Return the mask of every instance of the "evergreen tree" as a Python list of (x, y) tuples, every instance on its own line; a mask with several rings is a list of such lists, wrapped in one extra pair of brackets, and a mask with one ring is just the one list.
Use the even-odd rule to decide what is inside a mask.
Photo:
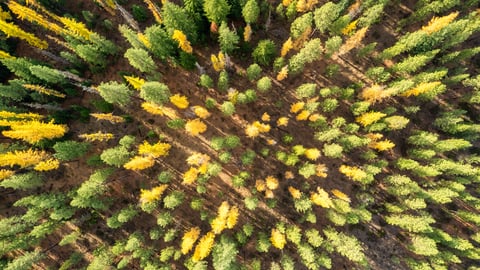
[(297, 18), (292, 22), (290, 29), (290, 36), (294, 39), (296, 39), (300, 37), (306, 31), (311, 28), (313, 20), (313, 14), (312, 12), (308, 12)]
[(0, 186), (6, 188), (10, 188), (23, 190), (32, 189), (43, 185), (43, 181), (42, 176), (35, 172), (26, 172), (28, 173), (16, 174), (11, 176), (6, 179), (5, 179), (0, 182)]
[(151, 74), (155, 71), (156, 67), (155, 63), (151, 57), (146, 50), (142, 49), (130, 48), (126, 51), (124, 56), (128, 59), (129, 63), (135, 68), (142, 72), (149, 73)]
[(89, 150), (90, 144), (86, 142), (79, 142), (68, 140), (70, 141), (58, 142), (53, 146), (53, 148), (56, 153), (54, 154), (55, 158), (59, 159), (63, 161), (70, 161), (78, 158), (84, 156), (87, 151)]
[(33, 65), (29, 67), (31, 73), (43, 81), (52, 84), (58, 84), (65, 83), (65, 76), (57, 70), (45, 66), (37, 65)]
[(104, 150), (100, 156), (101, 160), (107, 164), (113, 166), (120, 167), (127, 163), (133, 155), (133, 152), (129, 151), (126, 147), (120, 145), (120, 146), (115, 147), (107, 149)]
[(27, 252), (23, 254), (23, 255), (16, 258), (12, 261), (8, 263), (6, 267), (3, 269), (8, 270), (28, 270), (32, 268), (35, 264), (41, 260), (44, 256), (40, 251), (36, 250), (37, 251)]
[(198, 24), (185, 9), (169, 1), (168, 1), (163, 4), (162, 10), (163, 22), (170, 38), (173, 34), (173, 30), (180, 30), (186, 35), (188, 40), (194, 44), (198, 41)]
[(162, 83), (154, 81), (150, 82), (147, 82), (143, 84), (140, 90), (140, 96), (148, 102), (152, 102), (161, 105), (169, 101), (171, 94), (169, 89), (168, 86)]
[(215, 24), (218, 25), (224, 22), (225, 21), (227, 16), (230, 12), (230, 7), (229, 3), (225, 0), (205, 0), (203, 6), (204, 11), (207, 18), (210, 22)]
[(420, 68), (424, 66), (434, 58), (436, 54), (440, 51), (438, 48), (437, 50), (431, 51), (426, 53), (408, 57), (401, 62), (396, 64), (393, 68), (394, 71), (399, 73), (408, 74), (416, 71)]
[(321, 32), (319, 33), (324, 33), (330, 26), (338, 17), (340, 14), (341, 10), (341, 6), (332, 2), (329, 1), (314, 11), (314, 20), (316, 28)]
[(237, 44), (238, 44), (240, 39), (238, 35), (234, 31), (230, 30), (226, 22), (222, 22), (218, 31), (219, 34), (218, 39), (222, 52), (226, 53), (230, 53), (237, 48)]
[(127, 106), (130, 101), (130, 97), (133, 93), (133, 91), (123, 84), (121, 84), (117, 82), (108, 82), (106, 83), (101, 83), (97, 88), (100, 94), (105, 100), (106, 101), (110, 103), (116, 103), (122, 106)]
[(164, 29), (159, 25), (154, 25), (145, 29), (145, 35), (148, 39), (150, 41), (151, 45), (150, 49), (153, 55), (164, 61), (173, 55), (176, 51), (177, 46)]
[(256, 0), (247, 0), (245, 5), (244, 5), (242, 10), (242, 14), (246, 23), (249, 24), (254, 24), (257, 20), (260, 13), (260, 9)]
[(212, 255), (213, 267), (216, 269), (223, 270), (234, 269), (234, 265), (236, 265), (236, 256), (238, 253), (237, 244), (228, 236), (222, 235), (219, 241), (217, 241), (213, 247), (212, 251)]
[[(253, 58), (255, 62), (261, 65), (266, 66), (270, 65), (275, 57), (276, 53), (276, 48), (275, 44), (272, 40), (266, 39), (258, 42), (257, 46), (254, 50), (252, 54)], [(253, 1), (255, 0), (250, 0)]]
[(103, 170), (98, 170), (93, 173), (88, 180), (82, 183), (75, 193), (71, 202), (70, 205), (74, 207), (100, 209), (98, 210), (106, 209), (107, 205), (102, 199), (102, 195), (104, 194), (107, 189), (105, 183), (108, 177), (113, 171), (110, 169), (105, 169)]
[(288, 71), (294, 74), (298, 74), (303, 71), (304, 68), (307, 63), (311, 63), (319, 59), (321, 55), (323, 49), (319, 38), (311, 40), (307, 42), (303, 48), (289, 60)]

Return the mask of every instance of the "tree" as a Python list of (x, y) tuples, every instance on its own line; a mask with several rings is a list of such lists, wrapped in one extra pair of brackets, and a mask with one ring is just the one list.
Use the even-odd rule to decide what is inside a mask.
[(290, 36), (294, 39), (300, 38), (302, 34), (310, 28), (311, 28), (313, 20), (313, 14), (312, 12), (308, 12), (297, 18), (292, 22), (290, 29)]
[(218, 25), (222, 23), (226, 20), (226, 18), (230, 11), (230, 6), (226, 0), (205, 0), (203, 6), (204, 11), (207, 18), (212, 24), (214, 24)]
[(226, 22), (222, 22), (218, 31), (219, 34), (218, 39), (219, 44), (222, 51), (222, 52), (226, 53), (230, 53), (237, 48), (237, 44), (239, 43), (239, 37), (236, 33), (236, 32), (230, 30)]
[(26, 173), (16, 174), (9, 177), (5, 179), (0, 182), (0, 186), (6, 188), (10, 188), (22, 190), (32, 189), (43, 185), (43, 178), (38, 173), (34, 172), (28, 172)]
[(35, 264), (41, 260), (44, 256), (39, 250), (34, 251), (30, 252), (25, 252), (23, 255), (16, 258), (12, 261), (8, 263), (6, 267), (3, 269), (8, 270), (28, 270), (32, 268)]
[(10, 125), (11, 130), (7, 130), (2, 132), (3, 135), (10, 138), (19, 139), (23, 140), (29, 143), (33, 144), (37, 143), (43, 139), (48, 139), (59, 138), (63, 136), (68, 130), (67, 125), (58, 125), (53, 123), (53, 120), (48, 123), (41, 122), (37, 120), (22, 122), (15, 122)]
[(323, 49), (321, 43), (321, 41), (318, 37), (307, 42), (303, 48), (289, 60), (288, 71), (294, 74), (298, 74), (303, 71), (304, 67), (307, 63), (311, 63), (319, 59), (321, 55)]
[(319, 8), (315, 9), (314, 14), (314, 20), (316, 28), (321, 32), (319, 33), (324, 33), (330, 26), (338, 17), (340, 14), (341, 10), (341, 6), (332, 2), (327, 2)]
[[(170, 37), (164, 28), (159, 25), (153, 25), (145, 29), (145, 35), (151, 44), (150, 50), (153, 55), (164, 61), (170, 57), (175, 53), (177, 47), (173, 40)], [(169, 3), (164, 4), (168, 5)]]
[(192, 259), (195, 263), (207, 257), (210, 253), (213, 246), (215, 242), (215, 235), (213, 232), (209, 232), (201, 238), (195, 248), (194, 254), (193, 254)]
[(342, 232), (338, 232), (332, 228), (327, 228), (322, 231), (326, 235), (326, 239), (338, 253), (352, 261), (357, 263), (366, 264), (366, 259), (364, 254), (363, 249), (358, 240), (352, 236), (347, 235)]
[(233, 269), (236, 262), (236, 256), (238, 253), (237, 244), (228, 236), (222, 235), (219, 241), (214, 244), (212, 251), (212, 257), (213, 265), (214, 269), (224, 270)]
[(133, 153), (123, 146), (118, 146), (113, 148), (105, 149), (100, 156), (101, 160), (107, 164), (113, 166), (120, 167), (127, 163), (131, 157)]
[(409, 74), (418, 70), (418, 69), (422, 67), (432, 60), (440, 51), (441, 50), (437, 49), (426, 53), (408, 57), (401, 62), (396, 64), (393, 68), (394, 71), (397, 72), (405, 74)]
[(186, 232), (185, 233), (182, 238), (181, 249), (182, 254), (186, 254), (193, 248), (194, 244), (197, 240), (199, 237), (200, 233), (200, 229), (197, 227), (192, 227), (191, 229)]
[(148, 102), (152, 102), (156, 104), (161, 105), (169, 101), (171, 94), (169, 89), (168, 86), (162, 83), (154, 81), (150, 82), (148, 82), (144, 83), (141, 87), (140, 94), (140, 96)]
[(84, 156), (87, 151), (89, 150), (90, 146), (90, 144), (85, 142), (79, 142), (68, 140), (70, 141), (57, 142), (53, 147), (56, 153), (53, 155), (57, 158), (63, 161), (70, 161), (78, 158)]
[(40, 49), (44, 49), (48, 48), (48, 43), (45, 41), (40, 39), (33, 34), (26, 32), (16, 25), (15, 24), (6, 22), (2, 19), (0, 19), (0, 30), (5, 33), (7, 37), (13, 36), (21, 39), (24, 40), (31, 45)]
[(114, 82), (101, 83), (97, 88), (100, 94), (105, 100), (106, 101), (110, 103), (116, 103), (122, 106), (127, 106), (130, 101), (130, 97), (133, 93), (133, 91), (129, 89), (126, 85), (113, 81)]
[(70, 205), (74, 207), (85, 208), (91, 208), (101, 210), (107, 209), (106, 203), (102, 200), (102, 196), (108, 188), (105, 184), (108, 177), (112, 174), (113, 170), (109, 169), (104, 169), (102, 170), (98, 170), (93, 173), (88, 180), (82, 183), (75, 193), (71, 202), (70, 201)]
[[(253, 58), (255, 62), (261, 65), (266, 66), (270, 65), (274, 59), (276, 55), (276, 48), (275, 44), (272, 40), (268, 39), (265, 39), (258, 42), (257, 46), (254, 50), (252, 54)], [(255, 0), (250, 0), (253, 1)]]
[(146, 50), (138, 48), (130, 48), (125, 52), (125, 56), (128, 60), (131, 65), (142, 72), (148, 73), (152, 73), (155, 71), (156, 67), (155, 63), (151, 57)]
[(252, 24), (256, 22), (260, 13), (260, 9), (256, 0), (248, 0), (242, 9), (242, 14), (246, 23), (248, 24)]
[(198, 32), (197, 30), (199, 25), (185, 9), (169, 1), (164, 3), (162, 8), (163, 22), (167, 31), (170, 37), (175, 29), (180, 31), (186, 35), (188, 40), (195, 44), (198, 39)]
[(58, 84), (65, 83), (65, 76), (56, 69), (50, 68), (45, 66), (37, 65), (33, 65), (29, 67), (29, 68), (32, 74), (40, 79), (45, 82), (52, 84)]

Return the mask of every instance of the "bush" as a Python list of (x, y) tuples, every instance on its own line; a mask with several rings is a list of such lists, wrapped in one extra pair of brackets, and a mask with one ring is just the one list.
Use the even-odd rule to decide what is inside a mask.
[(252, 54), (253, 58), (255, 62), (261, 65), (266, 66), (270, 65), (275, 57), (276, 53), (276, 47), (274, 42), (268, 39), (265, 39), (260, 41), (255, 49)]
[(210, 76), (209, 76), (206, 74), (202, 74), (200, 77), (200, 85), (206, 88), (212, 88), (214, 83)]
[(90, 146), (90, 144), (86, 142), (66, 141), (62, 142), (57, 142), (53, 147), (55, 151), (54, 157), (60, 160), (64, 161), (68, 161), (76, 159), (83, 156), (88, 150)]
[(225, 101), (221, 106), (221, 110), (225, 115), (229, 116), (235, 113), (235, 107), (233, 103), (229, 101)]
[(257, 81), (257, 89), (261, 92), (263, 93), (268, 91), (271, 87), (272, 85), (271, 80), (270, 78), (265, 76), (266, 77), (263, 77)]
[(247, 78), (251, 81), (253, 81), (259, 77), (262, 71), (261, 67), (257, 64), (253, 64), (248, 67), (246, 73), (247, 71)]

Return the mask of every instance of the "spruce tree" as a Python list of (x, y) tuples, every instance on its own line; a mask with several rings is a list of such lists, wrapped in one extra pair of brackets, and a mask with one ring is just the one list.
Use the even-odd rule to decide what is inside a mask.
[(225, 21), (227, 16), (230, 12), (230, 7), (229, 3), (225, 0), (205, 0), (203, 6), (204, 11), (206, 16), (209, 21), (218, 25), (224, 22)]
[(170, 96), (171, 94), (169, 89), (168, 86), (162, 83), (153, 81), (151, 82), (147, 82), (143, 84), (140, 90), (140, 96), (148, 102), (152, 102), (161, 105), (169, 101)]
[(110, 103), (114, 103), (118, 104), (122, 106), (127, 106), (130, 101), (130, 97), (133, 93), (133, 91), (131, 90), (125, 85), (114, 81), (114, 82), (101, 83), (97, 88), (100, 94), (105, 100), (106, 101)]
[(146, 50), (139, 48), (130, 48), (126, 51), (124, 56), (128, 59), (129, 63), (135, 68), (142, 72), (148, 73), (152, 74), (155, 71), (156, 67), (155, 63), (151, 57)]
[(237, 48), (237, 44), (238, 44), (240, 39), (239, 37), (234, 31), (230, 30), (226, 22), (222, 22), (218, 31), (219, 34), (218, 39), (222, 52), (226, 53), (230, 53)]

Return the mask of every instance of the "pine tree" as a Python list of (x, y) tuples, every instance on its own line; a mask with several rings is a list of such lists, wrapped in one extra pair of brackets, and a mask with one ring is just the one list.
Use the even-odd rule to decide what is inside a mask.
[(236, 262), (236, 256), (238, 253), (237, 245), (230, 237), (223, 235), (222, 236), (219, 241), (217, 241), (213, 247), (212, 252), (212, 257), (213, 265), (214, 269), (223, 270), (233, 269)]
[(307, 63), (311, 63), (319, 59), (321, 55), (323, 48), (321, 44), (321, 41), (318, 37), (307, 42), (303, 48), (289, 60), (288, 71), (294, 74), (298, 74), (303, 71), (304, 67)]
[(195, 262), (199, 261), (207, 257), (210, 253), (213, 246), (215, 242), (215, 235), (213, 232), (209, 232), (201, 238), (195, 248), (194, 255), (193, 253), (192, 260)]
[(336, 19), (337, 19), (340, 14), (341, 10), (341, 6), (332, 2), (327, 2), (319, 8), (317, 8), (314, 12), (314, 20), (316, 28), (321, 32), (319, 33), (324, 33)]
[(142, 72), (148, 73), (152, 73), (155, 71), (156, 67), (155, 63), (151, 57), (146, 50), (137, 48), (130, 48), (126, 51), (124, 56), (128, 59), (129, 63), (135, 68)]
[(169, 101), (171, 94), (169, 89), (168, 86), (162, 83), (154, 81), (150, 82), (145, 82), (141, 87), (140, 92), (140, 96), (148, 102), (151, 102), (156, 104), (161, 105)]
[(43, 180), (41, 176), (35, 172), (29, 172), (27, 173), (19, 174), (15, 174), (6, 179), (5, 179), (0, 182), (0, 186), (4, 188), (10, 188), (22, 190), (32, 189), (43, 185)]
[(23, 140), (29, 143), (33, 144), (37, 143), (43, 139), (48, 139), (59, 138), (63, 136), (68, 130), (67, 126), (54, 124), (53, 121), (46, 123), (34, 120), (33, 121), (23, 122), (17, 122), (10, 125), (11, 130), (7, 130), (2, 132), (3, 135), (10, 138), (19, 139)]
[(12, 23), (5, 22), (5, 21), (0, 19), (0, 30), (5, 33), (7, 37), (13, 36), (11, 37), (16, 37), (21, 39), (24, 40), (31, 45), (40, 49), (44, 49), (48, 48), (48, 43), (45, 41), (40, 39), (33, 34), (26, 32), (19, 27)]
[(226, 22), (222, 22), (218, 31), (219, 34), (218, 39), (222, 52), (226, 53), (230, 53), (237, 48), (237, 44), (239, 43), (239, 37), (236, 33), (236, 32), (230, 30)]
[(173, 34), (174, 29), (179, 30), (186, 35), (188, 40), (194, 44), (198, 41), (198, 25), (199, 25), (185, 9), (169, 1), (168, 1), (163, 4), (162, 11), (163, 18), (163, 22), (170, 38)]
[(110, 103), (116, 103), (122, 106), (127, 106), (130, 101), (130, 97), (133, 93), (133, 91), (123, 84), (117, 83), (119, 82), (111, 81), (113, 82), (101, 83), (97, 88), (100, 94), (105, 100), (106, 101)]
[(409, 74), (416, 71), (425, 65), (433, 59), (440, 51), (441, 50), (437, 49), (426, 53), (408, 57), (401, 62), (394, 65), (393, 70), (400, 73), (405, 74)]
[(185, 129), (190, 135), (195, 136), (196, 136), (206, 131), (207, 129), (207, 128), (206, 124), (202, 122), (199, 118), (196, 119), (187, 121), (186, 126), (185, 124)]
[(257, 20), (260, 13), (260, 9), (256, 0), (248, 0), (245, 4), (242, 9), (242, 14), (247, 25), (248, 25), (256, 23)]
[(110, 169), (105, 169), (103, 170), (97, 170), (90, 176), (88, 180), (82, 183), (75, 193), (71, 202), (70, 201), (70, 205), (74, 207), (85, 208), (91, 208), (101, 210), (107, 209), (107, 204), (102, 199), (102, 197), (108, 188), (105, 184), (107, 178), (114, 172)]
[(326, 237), (326, 239), (338, 253), (352, 261), (362, 264), (366, 264), (366, 259), (364, 254), (363, 249), (358, 240), (352, 236), (347, 235), (341, 232), (339, 232), (331, 228), (327, 228), (323, 230)]
[(227, 16), (230, 12), (230, 6), (226, 0), (205, 0), (203, 5), (203, 9), (207, 18), (210, 22), (215, 24), (218, 25), (224, 22), (225, 21)]
[(314, 13), (310, 12), (304, 14), (293, 21), (290, 28), (290, 36), (294, 39), (298, 39), (307, 29), (311, 28), (313, 21), (313, 14)]
[(4, 269), (7, 270), (28, 270), (32, 268), (35, 264), (41, 260), (44, 256), (39, 250), (35, 250), (37, 251), (27, 252), (23, 254), (23, 255), (16, 258), (12, 261), (8, 263)]
[(145, 35), (151, 44), (150, 50), (154, 56), (164, 61), (173, 55), (176, 51), (177, 46), (174, 41), (170, 37), (170, 35), (166, 32), (164, 28), (159, 25), (153, 25), (145, 29)]
[(200, 229), (197, 227), (193, 227), (184, 234), (182, 238), (181, 249), (182, 254), (186, 254), (193, 248), (194, 244), (199, 237), (200, 233)]

